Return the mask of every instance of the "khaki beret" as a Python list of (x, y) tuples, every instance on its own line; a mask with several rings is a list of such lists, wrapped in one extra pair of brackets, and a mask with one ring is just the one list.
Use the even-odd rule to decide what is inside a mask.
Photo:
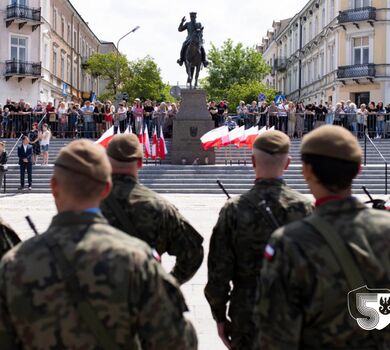
[(316, 129), (304, 136), (301, 146), (301, 153), (303, 154), (323, 156), (347, 161), (360, 163), (362, 156), (362, 150), (357, 140), (350, 131), (340, 126), (326, 125)]
[(122, 162), (131, 162), (137, 159), (142, 159), (143, 157), (142, 145), (141, 145), (137, 136), (133, 134), (116, 134), (113, 138), (109, 144), (107, 150), (107, 155), (111, 158), (117, 161)]
[(103, 147), (88, 140), (77, 140), (72, 142), (61, 150), (55, 162), (55, 166), (61, 168), (65, 169), (70, 172), (88, 177), (89, 178), (98, 182), (107, 183), (111, 178), (111, 165)]
[(255, 140), (253, 146), (254, 149), (260, 150), (272, 155), (273, 154), (282, 154), (289, 153), (290, 145), (290, 140), (288, 136), (282, 132), (277, 130), (271, 130), (261, 133)]

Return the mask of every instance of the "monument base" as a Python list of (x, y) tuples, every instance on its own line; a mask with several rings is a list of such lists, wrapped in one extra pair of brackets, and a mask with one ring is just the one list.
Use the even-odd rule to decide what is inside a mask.
[(195, 164), (202, 165), (215, 164), (215, 154), (214, 149), (206, 151), (203, 150), (200, 137), (215, 127), (207, 108), (207, 95), (205, 90), (197, 89), (187, 89), (181, 91), (181, 95), (182, 99), (179, 112), (173, 122), (172, 153), (172, 164), (185, 164), (190, 165)]

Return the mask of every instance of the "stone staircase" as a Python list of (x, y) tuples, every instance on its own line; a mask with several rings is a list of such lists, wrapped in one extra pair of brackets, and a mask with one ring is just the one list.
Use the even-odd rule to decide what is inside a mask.
[[(140, 174), (141, 182), (152, 189), (162, 193), (220, 194), (222, 193), (215, 181), (220, 179), (230, 194), (239, 194), (248, 190), (253, 185), (254, 175), (251, 165), (251, 151), (242, 149), (238, 149), (233, 146), (229, 148), (216, 150), (216, 166), (170, 165), (171, 142), (167, 139), (168, 156), (161, 164), (145, 160), (145, 165)], [(362, 172), (354, 183), (354, 194), (363, 194), (362, 185), (366, 186), (372, 194), (385, 194), (385, 169), (382, 159), (369, 143), (367, 149), (367, 165), (363, 168)], [(33, 188), (32, 193), (50, 193), (49, 182), (53, 169), (52, 165), (60, 149), (71, 141), (66, 139), (54, 139), (51, 143), (49, 153), (49, 166), (45, 167), (39, 166), (33, 166)], [(308, 189), (301, 174), (299, 150), (300, 144), (299, 140), (293, 140), (291, 149), (292, 163), (285, 175), (286, 182), (295, 189), (304, 193), (309, 193)], [(19, 168), (17, 164), (17, 151), (16, 149), (9, 159), (9, 170), (6, 177), (6, 193), (16, 193), (19, 185)], [(375, 140), (374, 142), (385, 158), (390, 160), (390, 140)], [(7, 150), (9, 151), (16, 140), (7, 140)]]

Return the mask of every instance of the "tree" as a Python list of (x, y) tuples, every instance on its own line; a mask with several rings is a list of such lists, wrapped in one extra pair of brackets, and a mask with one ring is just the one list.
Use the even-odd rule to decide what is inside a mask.
[(116, 52), (111, 52), (103, 54), (101, 53), (96, 53), (89, 57), (87, 64), (86, 62), (87, 67), (86, 71), (93, 76), (97, 76), (108, 81), (107, 90), (109, 91), (104, 95), (111, 98), (115, 97), (116, 93), (123, 82), (128, 79), (130, 72), (129, 67), (129, 63), (125, 55), (119, 54), (118, 64), (119, 70), (119, 78), (117, 83), (116, 78), (116, 68), (117, 56)]
[(123, 90), (128, 93), (130, 99), (139, 98), (143, 100), (148, 99), (160, 101), (164, 95), (165, 85), (162, 80), (160, 70), (155, 62), (150, 56), (146, 56), (145, 58), (130, 62), (129, 67), (130, 72), (129, 77), (124, 84)]
[(253, 101), (257, 101), (258, 95), (262, 93), (266, 96), (268, 102), (275, 99), (276, 91), (267, 87), (266, 85), (258, 81), (250, 81), (243, 83), (237, 83), (233, 84), (227, 92), (227, 98), (230, 106), (233, 110), (237, 106), (241, 100), (245, 101), (246, 103), (250, 103)]
[(256, 81), (260, 82), (270, 71), (270, 66), (266, 63), (261, 54), (253, 48), (244, 47), (242, 43), (235, 45), (230, 38), (219, 49), (213, 44), (208, 54), (208, 58), (210, 62), (208, 69), (208, 77), (201, 82), (208, 93), (210, 98), (215, 99), (220, 99), (225, 98), (230, 88), (235, 84), (241, 85), (250, 81)]

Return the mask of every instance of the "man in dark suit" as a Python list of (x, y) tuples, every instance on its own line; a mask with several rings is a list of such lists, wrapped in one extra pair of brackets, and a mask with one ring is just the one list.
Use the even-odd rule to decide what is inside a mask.
[(22, 141), (22, 145), (18, 147), (18, 153), (20, 169), (20, 181), (21, 185), (18, 190), (23, 190), (24, 186), (25, 178), (25, 172), (27, 168), (28, 178), (28, 189), (31, 190), (32, 188), (32, 165), (33, 147), (29, 144), (30, 140), (27, 136), (23, 136)]

